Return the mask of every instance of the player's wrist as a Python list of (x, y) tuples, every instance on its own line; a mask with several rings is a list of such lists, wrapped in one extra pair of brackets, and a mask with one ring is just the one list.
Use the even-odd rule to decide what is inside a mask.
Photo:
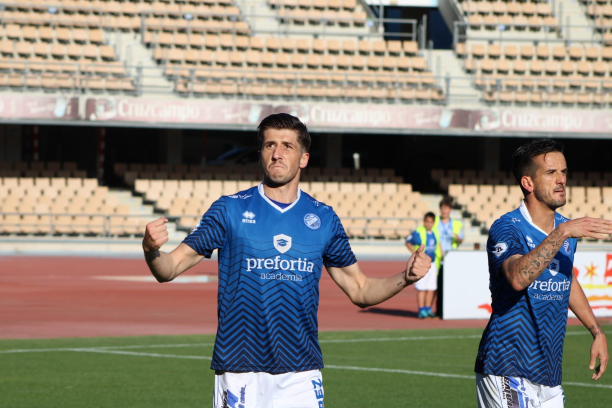
[(571, 235), (566, 224), (567, 223), (562, 223), (555, 228), (558, 232), (560, 234), (561, 238), (565, 240), (566, 239), (571, 238)]

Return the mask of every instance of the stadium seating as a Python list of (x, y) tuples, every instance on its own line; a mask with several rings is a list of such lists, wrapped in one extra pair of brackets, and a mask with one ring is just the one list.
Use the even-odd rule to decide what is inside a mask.
[(70, 178), (86, 178), (87, 175), (85, 171), (77, 169), (77, 164), (73, 162), (55, 162), (51, 161), (47, 162), (6, 162), (0, 161), (0, 177), (26, 177), (33, 178), (40, 177), (49, 178), (53, 177)]
[(53, 177), (2, 177), (0, 181), (0, 234), (73, 235), (133, 235), (142, 234), (144, 227), (150, 220), (130, 215), (130, 207), (119, 203), (117, 197), (110, 195), (108, 187), (98, 186), (97, 179)]
[[(181, 180), (233, 180), (260, 181), (262, 177), (261, 169), (258, 164), (244, 165), (208, 165), (202, 170), (202, 165), (171, 165), (163, 164), (117, 163), (113, 166), (115, 175), (122, 179), (127, 186), (134, 186), (136, 179), (153, 179), (162, 180), (166, 179)], [(389, 183), (403, 183), (402, 177), (396, 177), (394, 169), (380, 169), (376, 168), (364, 169), (338, 168), (322, 168), (310, 166), (303, 170), (301, 177), (302, 181), (338, 182)]]
[(581, 0), (581, 3), (586, 7), (586, 15), (595, 23), (597, 31), (601, 33), (603, 36), (604, 43), (609, 46), (612, 46), (612, 0), (601, 0), (593, 1)]
[(496, 30), (498, 25), (504, 25), (507, 30), (538, 32), (546, 29), (550, 31), (555, 31), (559, 29), (559, 23), (555, 15), (550, 3), (527, 1), (523, 2), (507, 1), (473, 1), (465, 0), (458, 2), (464, 14), (468, 19), (470, 27), (475, 30)]
[[(413, 192), (410, 184), (382, 183), (316, 182), (300, 182), (300, 187), (318, 200), (333, 207), (341, 219), (350, 237), (395, 239), (407, 236), (416, 226), (417, 222), (429, 208), (429, 204), (420, 199), (420, 193)], [(137, 179), (134, 186), (135, 193), (143, 195), (146, 201), (153, 203), (156, 209), (177, 220), (180, 228), (190, 231), (212, 203), (222, 195), (232, 194), (256, 185), (256, 181), (220, 180), (153, 180)]]
[(568, 46), (561, 44), (553, 45), (529, 43), (520, 43), (504, 42), (503, 46), (495, 42), (488, 44), (475, 41), (457, 44), (456, 54), (462, 61), (465, 72), (474, 75), (474, 86), (483, 91), (483, 101), (492, 104), (498, 103), (524, 105), (548, 105), (605, 107), (611, 104), (610, 94), (612, 90), (612, 48), (581, 44)]
[(15, 90), (41, 90), (52, 92), (83, 90), (89, 92), (134, 93), (137, 88), (124, 63), (118, 60), (114, 47), (106, 44), (104, 28), (110, 26), (114, 27), (111, 14), (102, 14), (105, 3), (82, 1), (78, 3), (65, 1), (52, 6), (44, 2), (32, 2), (27, 4), (11, 3), (6, 5), (2, 15), (3, 26), (0, 30), (0, 88)]
[[(518, 185), (509, 186), (497, 185), (450, 184), (448, 193), (467, 213), (473, 216), (475, 221), (484, 225), (484, 229), (488, 230), (494, 221), (504, 214), (518, 207), (524, 197)], [(608, 217), (612, 207), (612, 187), (595, 187), (573, 186), (567, 188), (567, 204), (557, 211), (569, 218), (578, 218), (586, 216), (601, 218)]]
[(229, 34), (203, 36), (185, 47), (177, 45), (156, 47), (154, 53), (155, 60), (164, 67), (165, 76), (174, 82), (176, 91), (182, 95), (211, 95), (267, 97), (271, 98), (286, 97), (329, 99), (354, 99), (358, 101), (387, 100), (400, 100), (442, 102), (444, 98), (441, 88), (436, 85), (433, 73), (428, 70), (425, 59), (420, 56), (415, 42), (323, 39), (304, 38), (246, 37)]
[[(462, 170), (452, 169), (432, 169), (431, 174), (432, 180), (437, 183), (442, 191), (447, 192), (451, 184), (456, 184), (495, 185), (501, 185), (512, 186), (517, 184), (516, 180), (512, 174), (506, 171), (497, 171), (493, 172), (484, 170), (470, 170), (466, 169)], [(603, 187), (612, 186), (612, 172), (570, 172), (567, 181), (567, 186), (598, 187)]]
[[(159, 64), (179, 95), (242, 98), (354, 100), (360, 102), (389, 102), (444, 103), (442, 84), (437, 84), (415, 41), (358, 40), (354, 37), (301, 38), (252, 37), (249, 22), (245, 20), (239, 8), (227, 0), (181, 2), (169, 1), (134, 2), (72, 0), (59, 2), (51, 7), (41, 0), (25, 4), (8, 4), (3, 15), (4, 26), (0, 31), (0, 89), (54, 92), (75, 91), (137, 94), (138, 84), (129, 67), (119, 60), (115, 48), (107, 43), (111, 37), (102, 30), (133, 31), (142, 35), (142, 42), (153, 50), (153, 58)], [(303, 16), (305, 23), (313, 25), (365, 26), (366, 14), (355, 0), (308, 1), (271, 0), (269, 4), (282, 21), (297, 25)]]

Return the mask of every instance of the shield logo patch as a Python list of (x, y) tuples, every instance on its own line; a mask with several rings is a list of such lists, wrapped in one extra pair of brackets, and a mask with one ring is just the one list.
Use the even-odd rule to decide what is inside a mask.
[(556, 276), (560, 269), (559, 261), (558, 260), (553, 258), (549, 265), (549, 270), (552, 275), (552, 276)]
[(291, 247), (292, 242), (292, 238), (288, 236), (283, 234), (280, 234), (273, 237), (273, 243), (275, 248), (282, 254), (287, 252)]

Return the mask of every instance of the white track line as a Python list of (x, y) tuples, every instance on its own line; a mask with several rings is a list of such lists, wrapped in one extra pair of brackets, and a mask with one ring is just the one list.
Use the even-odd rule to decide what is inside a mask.
[(204, 356), (175, 355), (152, 353), (144, 353), (124, 351), (114, 350), (86, 349), (88, 350), (79, 349), (75, 349), (72, 351), (83, 352), (88, 352), (108, 354), (128, 355), (133, 356), (153, 357), (170, 358), (182, 359), (203, 360), (212, 360), (212, 357)]
[[(212, 347), (215, 343), (187, 343), (185, 344), (132, 345), (120, 346), (105, 346), (93, 347), (71, 348), (55, 348), (33, 349), (22, 349), (0, 350), (0, 354), (37, 352), (70, 351), (83, 350), (98, 350), (127, 349), (150, 348), (172, 348), (195, 347)], [(407, 341), (434, 340), (446, 340), (469, 339), (481, 338), (480, 334), (473, 335), (441, 336), (396, 337), (388, 338), (340, 339), (319, 340), (319, 343), (341, 343), (380, 342)], [(566, 333), (567, 336), (580, 335), (584, 335), (591, 334), (587, 331), (582, 331), (578, 332), (570, 332)]]
[[(373, 372), (379, 372), (414, 375), (427, 376), (446, 378), (453, 378), (475, 380), (475, 376), (471, 375), (465, 375), (441, 373), (417, 371), (368, 367), (345, 366), (325, 365), (325, 368), (332, 369)], [(179, 359), (200, 360), (212, 360), (212, 357), (204, 356), (176, 355), (153, 353), (144, 353), (115, 350), (105, 350), (89, 348), (90, 349), (82, 349), (76, 348), (67, 350), (77, 352), (87, 352), (107, 354), (124, 355), (144, 357), (169, 358)], [(563, 385), (599, 388), (612, 389), (612, 385), (594, 384), (570, 382), (564, 382)]]

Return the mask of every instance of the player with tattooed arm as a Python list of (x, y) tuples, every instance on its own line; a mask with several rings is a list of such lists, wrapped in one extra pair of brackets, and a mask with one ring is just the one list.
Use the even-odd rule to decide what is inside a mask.
[(555, 211), (566, 204), (567, 167), (562, 145), (552, 140), (542, 139), (532, 141), (518, 148), (513, 156), (512, 171), (524, 194), (524, 199), (519, 208), (502, 216), (491, 227), (487, 244), (492, 302), (492, 313), (480, 343), (475, 366), (478, 403), (479, 408), (499, 408), (524, 407), (559, 408), (564, 406), (561, 363), (569, 308), (593, 335), (589, 367), (593, 371), (592, 380), (598, 380), (606, 370), (608, 351), (606, 337), (598, 323), (583, 291), (573, 272), (573, 262), (578, 238), (604, 239), (612, 233), (612, 221), (586, 217), (570, 221)]

